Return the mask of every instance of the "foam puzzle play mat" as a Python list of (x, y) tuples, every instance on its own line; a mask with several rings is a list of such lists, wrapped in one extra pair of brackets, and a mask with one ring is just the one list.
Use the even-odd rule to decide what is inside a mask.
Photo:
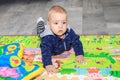
[(41, 41), (36, 35), (34, 36), (0, 36), (0, 80), (120, 80), (120, 35), (82, 35), (80, 38), (81, 41), (83, 45), (84, 51), (85, 62), (84, 62), (81, 64), (77, 63), (74, 58), (74, 50), (72, 49), (69, 51), (64, 52), (64, 53), (57, 57), (53, 58), (53, 63), (55, 66), (57, 70), (57, 74), (52, 75), (48, 75), (43, 67), (41, 59), (41, 51), (39, 47)]

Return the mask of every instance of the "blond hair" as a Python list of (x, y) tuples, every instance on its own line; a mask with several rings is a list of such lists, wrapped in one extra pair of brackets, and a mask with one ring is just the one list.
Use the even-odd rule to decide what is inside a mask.
[(67, 16), (67, 11), (62, 7), (58, 5), (56, 5), (52, 6), (49, 10), (48, 15), (48, 20), (49, 22), (49, 18), (52, 13), (61, 13), (66, 14), (66, 18)]

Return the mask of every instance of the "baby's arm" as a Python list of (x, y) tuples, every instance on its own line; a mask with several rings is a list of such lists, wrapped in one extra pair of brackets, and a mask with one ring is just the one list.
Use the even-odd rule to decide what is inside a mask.
[(75, 60), (80, 63), (84, 62), (84, 53), (82, 44), (80, 40), (78, 39), (80, 39), (79, 35), (78, 35), (71, 29), (72, 43), (75, 53), (75, 57), (76, 55)]
[(43, 38), (40, 46), (41, 48), (42, 55), (42, 59), (43, 65), (47, 72), (50, 73), (56, 73), (56, 71), (55, 67), (52, 63), (52, 56), (53, 44), (50, 42), (53, 42), (53, 38), (51, 36), (47, 36)]

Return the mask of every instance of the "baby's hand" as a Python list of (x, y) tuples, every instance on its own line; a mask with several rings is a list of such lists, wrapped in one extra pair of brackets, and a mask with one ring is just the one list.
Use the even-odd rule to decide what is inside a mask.
[(45, 67), (48, 74), (52, 74), (56, 73), (56, 69), (54, 65), (49, 65)]
[(83, 55), (79, 55), (75, 57), (75, 59), (78, 63), (82, 63), (85, 62), (84, 57)]

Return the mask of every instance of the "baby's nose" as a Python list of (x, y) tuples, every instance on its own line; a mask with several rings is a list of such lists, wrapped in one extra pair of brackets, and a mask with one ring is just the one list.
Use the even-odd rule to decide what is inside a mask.
[(63, 26), (63, 24), (59, 24), (59, 27), (62, 28)]

